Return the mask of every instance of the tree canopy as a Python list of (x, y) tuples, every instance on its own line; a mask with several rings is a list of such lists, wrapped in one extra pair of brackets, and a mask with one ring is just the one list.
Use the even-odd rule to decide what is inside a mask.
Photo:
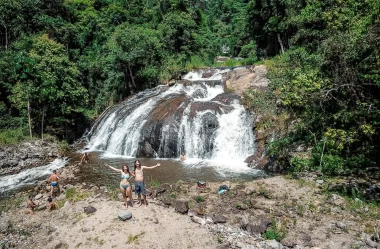
[[(319, 169), (326, 172), (337, 173), (380, 164), (379, 113), (380, 59), (379, 55), (380, 41), (380, 2), (376, 0), (302, 0), (215, 0), (209, 1), (167, 0), (131, 1), (111, 0), (2, 0), (0, 6), (0, 114), (4, 117), (0, 123), (0, 130), (25, 128), (29, 123), (32, 133), (40, 135), (46, 130), (68, 139), (69, 130), (76, 129), (79, 135), (88, 124), (88, 117), (97, 115), (110, 105), (116, 103), (137, 92), (175, 78), (189, 68), (200, 66), (212, 66), (215, 56), (245, 57), (249, 62), (265, 61), (269, 66), (272, 97), (280, 100), (282, 111), (288, 112), (296, 122), (284, 137), (276, 140), (269, 145), (271, 152), (292, 169)], [(312, 149), (310, 155), (306, 160), (289, 156), (290, 144), (305, 143)]]

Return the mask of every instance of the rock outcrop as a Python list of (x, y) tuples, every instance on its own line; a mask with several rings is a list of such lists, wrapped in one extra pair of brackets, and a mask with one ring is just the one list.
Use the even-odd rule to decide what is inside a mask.
[(233, 70), (226, 73), (226, 88), (233, 91), (238, 95), (242, 95), (244, 91), (248, 89), (248, 88), (252, 88), (258, 90), (266, 90), (268, 86), (269, 82), (268, 78), (266, 77), (267, 73), (267, 68), (263, 65), (253, 66), (255, 67), (245, 68), (238, 68)]
[(60, 156), (59, 147), (57, 143), (50, 141), (34, 140), (36, 141), (26, 142), (15, 145), (11, 145), (0, 147), (0, 176), (18, 173), (22, 170), (42, 165), (49, 162), (53, 159)]

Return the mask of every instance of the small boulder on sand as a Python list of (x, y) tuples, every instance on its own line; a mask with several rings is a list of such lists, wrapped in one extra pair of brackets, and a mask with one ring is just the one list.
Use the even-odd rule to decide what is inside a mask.
[(131, 213), (127, 211), (121, 211), (123, 212), (119, 213), (118, 218), (123, 221), (124, 221), (128, 220), (132, 218), (132, 213)]
[(188, 212), (189, 208), (188, 201), (178, 200), (176, 202), (175, 211), (182, 214), (186, 214)]

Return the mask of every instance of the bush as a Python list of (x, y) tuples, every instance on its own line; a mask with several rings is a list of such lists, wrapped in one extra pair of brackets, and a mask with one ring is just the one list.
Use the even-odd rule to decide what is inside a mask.
[(26, 132), (28, 130), (25, 128), (20, 127), (22, 128), (4, 130), (0, 130), (0, 144), (4, 145), (7, 144), (15, 144), (28, 139), (29, 138)]

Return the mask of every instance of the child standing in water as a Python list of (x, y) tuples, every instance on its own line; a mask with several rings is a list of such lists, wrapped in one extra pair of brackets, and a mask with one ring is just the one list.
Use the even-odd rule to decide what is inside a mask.
[(135, 167), (134, 171), (135, 173), (135, 193), (138, 194), (139, 206), (143, 205), (142, 204), (141, 195), (143, 195), (144, 199), (145, 209), (147, 206), (146, 193), (145, 189), (143, 171), (145, 169), (152, 169), (157, 167), (160, 166), (160, 163), (157, 163), (156, 165), (148, 167), (149, 166), (141, 166), (141, 164), (140, 160), (136, 160), (134, 163)]

